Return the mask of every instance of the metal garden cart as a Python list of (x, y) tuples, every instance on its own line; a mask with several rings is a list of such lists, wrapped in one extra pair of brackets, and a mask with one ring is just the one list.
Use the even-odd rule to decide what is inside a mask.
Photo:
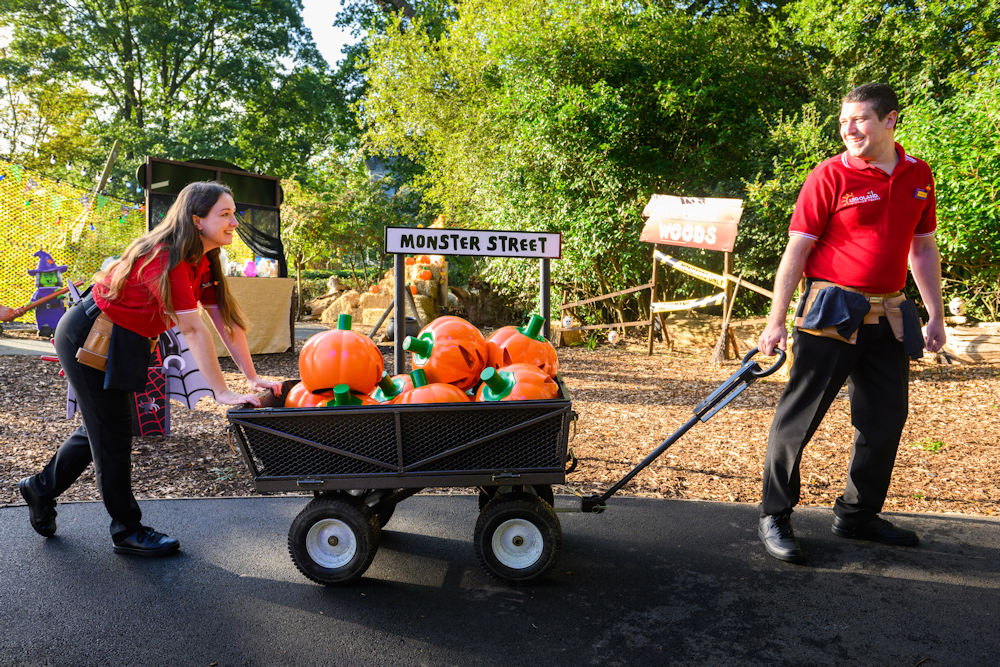
[[(553, 484), (563, 484), (577, 462), (568, 453), (568, 427), (575, 417), (565, 385), (559, 378), (560, 397), (550, 400), (420, 405), (388, 405), (321, 408), (284, 408), (283, 400), (268, 393), (261, 408), (245, 406), (227, 411), (230, 426), (259, 492), (312, 491), (313, 498), (291, 523), (287, 545), (295, 566), (308, 578), (328, 586), (358, 580), (373, 561), (382, 528), (390, 521), (397, 503), (428, 487), (474, 487), (480, 490), (480, 510), (473, 537), (476, 556), (488, 574), (513, 585), (533, 581), (546, 574), (555, 565), (561, 549), (561, 526), (553, 506)], [(699, 421), (705, 422), (756, 380), (775, 372), (784, 361), (784, 352), (767, 370), (752, 361), (756, 348), (744, 357), (741, 368), (695, 408), (693, 416), (607, 492), (582, 498), (581, 511), (601, 513), (608, 499)], [(286, 383), (284, 395), (293, 383)]]

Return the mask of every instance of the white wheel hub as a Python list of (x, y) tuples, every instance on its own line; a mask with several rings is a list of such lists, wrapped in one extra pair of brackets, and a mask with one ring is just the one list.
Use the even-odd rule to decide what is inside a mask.
[(512, 569), (525, 569), (535, 564), (542, 555), (544, 545), (541, 531), (532, 522), (522, 519), (512, 519), (504, 522), (497, 527), (492, 536), (491, 544), (494, 555), (501, 564)]
[(317, 565), (330, 569), (345, 567), (354, 557), (357, 552), (357, 539), (354, 533), (346, 523), (338, 519), (329, 518), (320, 520), (313, 524), (306, 535), (305, 542), (306, 550), (310, 557)]

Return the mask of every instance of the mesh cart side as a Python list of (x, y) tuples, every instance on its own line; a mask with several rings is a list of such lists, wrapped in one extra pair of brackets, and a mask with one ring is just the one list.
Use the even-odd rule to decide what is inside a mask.
[(501, 484), (564, 484), (569, 424), (573, 416), (566, 388), (559, 380), (561, 398), (549, 400), (421, 405), (389, 405), (306, 409), (281, 407), (281, 398), (268, 407), (231, 409), (226, 414), (259, 492), (348, 489), (421, 488), (439, 486), (481, 486)]

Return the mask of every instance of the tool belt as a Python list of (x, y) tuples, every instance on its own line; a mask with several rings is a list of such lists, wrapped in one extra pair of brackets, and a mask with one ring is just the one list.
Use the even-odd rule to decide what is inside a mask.
[(921, 358), (923, 349), (923, 340), (920, 321), (914, 303), (899, 291), (891, 293), (869, 293), (823, 280), (810, 280), (796, 308), (795, 326), (801, 331), (813, 335), (832, 338), (851, 344), (856, 344), (858, 331), (863, 324), (878, 324), (881, 317), (886, 319), (896, 339), (903, 342), (906, 353), (914, 359)]
[[(106, 373), (109, 350), (114, 326), (112, 321), (102, 310), (94, 321), (83, 345), (77, 351), (76, 356), (77, 362)], [(91, 298), (81, 303), (91, 315), (91, 309), (97, 309)], [(149, 352), (152, 353), (156, 346), (159, 337), (149, 338)]]

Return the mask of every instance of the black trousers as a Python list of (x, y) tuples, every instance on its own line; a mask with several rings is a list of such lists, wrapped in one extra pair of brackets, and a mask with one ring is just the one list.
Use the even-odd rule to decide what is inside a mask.
[(78, 363), (75, 357), (77, 349), (83, 344), (93, 321), (99, 313), (94, 306), (88, 314), (88, 306), (94, 304), (89, 298), (72, 308), (60, 319), (55, 332), (55, 345), (58, 357), (75, 394), (83, 424), (66, 439), (46, 466), (32, 481), (35, 490), (44, 498), (54, 499), (71, 486), (90, 463), (94, 464), (97, 485), (104, 504), (111, 518), (110, 530), (113, 537), (134, 531), (140, 527), (141, 512), (132, 492), (131, 481), (131, 402), (135, 400), (132, 392), (104, 388), (104, 373)]
[(908, 359), (885, 319), (881, 318), (878, 324), (862, 325), (855, 345), (796, 331), (794, 335), (794, 355), (789, 381), (779, 401), (769, 435), (763, 477), (761, 515), (776, 515), (790, 512), (800, 499), (800, 464), (802, 453), (845, 381), (848, 385), (854, 440), (845, 491), (835, 502), (834, 513), (851, 524), (862, 523), (881, 511), (888, 489), (899, 441), (908, 413)]

